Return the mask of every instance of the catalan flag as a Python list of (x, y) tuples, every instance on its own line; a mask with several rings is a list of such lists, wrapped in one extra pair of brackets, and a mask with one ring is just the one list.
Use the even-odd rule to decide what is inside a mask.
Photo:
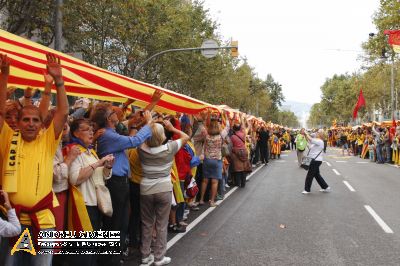
[(83, 61), (41, 45), (31, 41), (2, 30), (0, 30), (0, 53), (5, 53), (12, 59), (12, 63), (10, 71), (9, 85), (21, 88), (32, 87), (41, 89), (44, 88), (43, 73), (46, 68), (46, 54), (50, 52), (58, 55), (61, 59), (66, 90), (69, 95), (84, 97), (116, 102), (123, 102), (127, 99), (135, 99), (135, 105), (140, 106), (144, 106), (150, 102), (152, 95), (157, 88), (161, 90), (165, 93), (159, 102), (156, 110), (162, 112), (171, 113), (178, 112), (190, 114), (195, 114), (208, 107), (214, 107), (209, 104), (178, 93), (111, 72), (87, 63)]

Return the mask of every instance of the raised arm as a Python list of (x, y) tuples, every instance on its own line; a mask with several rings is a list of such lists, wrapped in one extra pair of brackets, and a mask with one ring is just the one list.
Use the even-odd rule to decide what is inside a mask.
[(164, 93), (160, 90), (155, 90), (155, 91), (152, 96), (151, 102), (142, 110), (147, 111), (152, 111), (156, 105), (157, 105), (163, 94)]
[(2, 128), (4, 123), (5, 113), (5, 105), (7, 98), (7, 86), (10, 69), (10, 61), (6, 54), (0, 54), (0, 68), (1, 72), (0, 77), (0, 132)]
[(310, 142), (312, 138), (311, 137), (307, 132), (308, 131), (303, 132), (305, 133), (304, 136), (305, 136), (307, 141)]
[(189, 140), (189, 136), (185, 133), (177, 129), (172, 125), (170, 121), (166, 120), (165, 119), (164, 122), (165, 129), (175, 134), (179, 135), (179, 137), (182, 143), (182, 146), (184, 146), (187, 142)]
[(53, 54), (47, 54), (47, 72), (54, 80), (57, 92), (57, 103), (56, 110), (53, 121), (54, 123), (54, 132), (57, 139), (62, 131), (68, 116), (68, 104), (67, 97), (64, 85), (64, 81), (63, 79), (61, 66), (59, 57)]
[(44, 91), (41, 96), (41, 99), (39, 107), (40, 113), (43, 122), (45, 120), (48, 114), (48, 111), (50, 104), (51, 89), (53, 82), (54, 82), (53, 77), (48, 74), (44, 74), (44, 78), (45, 86)]
[(32, 102), (32, 98), (36, 91), (31, 87), (29, 87), (24, 90), (24, 97), (23, 95), (22, 100), (20, 97), (20, 101), (22, 101), (22, 105), (24, 106), (28, 106), (33, 104)]
[(375, 135), (379, 136), (380, 134), (375, 128), (375, 124), (372, 125), (372, 130)]

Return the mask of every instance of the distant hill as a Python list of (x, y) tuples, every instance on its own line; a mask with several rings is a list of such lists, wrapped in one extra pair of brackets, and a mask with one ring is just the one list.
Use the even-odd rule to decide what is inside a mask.
[(312, 106), (312, 104), (305, 103), (293, 101), (286, 101), (282, 104), (281, 109), (283, 110), (292, 111), (298, 118), (303, 128), (304, 127), (306, 126), (306, 122), (309, 116), (310, 111)]

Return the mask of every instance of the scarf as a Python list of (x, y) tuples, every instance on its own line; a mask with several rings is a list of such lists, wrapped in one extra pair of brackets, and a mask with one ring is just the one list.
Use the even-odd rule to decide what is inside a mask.
[[(92, 149), (93, 151), (93, 145), (90, 145), (86, 148), (84, 144), (80, 139), (75, 137), (76, 136), (71, 135), (71, 143), (70, 141), (69, 145), (79, 145), (81, 150), (82, 151), (86, 151), (91, 152)], [(96, 153), (96, 157), (97, 159), (97, 155)]]
[(190, 141), (189, 140), (185, 146), (185, 148), (187, 144), (188, 148), (189, 149), (187, 149), (192, 156), (192, 160), (191, 160), (190, 164), (192, 175), (192, 177), (196, 176), (197, 168), (198, 164), (199, 166), (201, 162), (198, 156), (195, 155), (195, 149), (194, 144)]
[[(73, 231), (93, 231), (93, 228), (87, 210), (84, 199), (82, 194), (77, 187), (70, 184), (69, 188), (68, 207), (68, 230)], [(82, 141), (72, 136), (71, 140), (72, 142), (66, 146), (67, 149), (72, 147), (76, 145), (82, 153), (89, 152), (98, 159), (96, 152), (89, 146), (88, 148), (84, 147)]]
[(71, 142), (64, 147), (62, 151), (63, 151), (63, 153), (64, 159), (67, 154), (68, 150), (74, 146), (77, 146), (83, 154), (84, 152), (91, 153), (96, 159), (100, 159), (99, 158), (95, 150), (94, 150), (92, 145), (89, 145), (89, 147), (85, 147), (81, 140), (72, 136), (71, 138)]
[(19, 156), (22, 140), (20, 132), (16, 131), (15, 131), (12, 136), (11, 140), (10, 147), (6, 160), (4, 171), (3, 189), (7, 191), (8, 193), (12, 192), (13, 193), (17, 192), (18, 185), (17, 182), (17, 173), (19, 161)]
[[(53, 197), (54, 195), (52, 190), (51, 192), (36, 204), (32, 207), (28, 207), (20, 205), (12, 205), (15, 209), (16, 215), (19, 219), (22, 212), (28, 214), (29, 218), (31, 219), (31, 223), (33, 235), (33, 242), (35, 246), (36, 249), (40, 249), (37, 245), (37, 240), (40, 229), (40, 225), (36, 213), (42, 210), (49, 209), (52, 213), (53, 211)], [(10, 246), (14, 246), (14, 245), (18, 239), (18, 235), (17, 237), (11, 238), (10, 245)]]

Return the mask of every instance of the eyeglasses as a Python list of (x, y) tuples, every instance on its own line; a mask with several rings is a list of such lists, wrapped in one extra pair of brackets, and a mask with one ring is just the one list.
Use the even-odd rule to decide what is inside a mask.
[(86, 128), (81, 128), (78, 130), (82, 131), (87, 132), (85, 131), (92, 132), (94, 131), (93, 127), (84, 127)]

